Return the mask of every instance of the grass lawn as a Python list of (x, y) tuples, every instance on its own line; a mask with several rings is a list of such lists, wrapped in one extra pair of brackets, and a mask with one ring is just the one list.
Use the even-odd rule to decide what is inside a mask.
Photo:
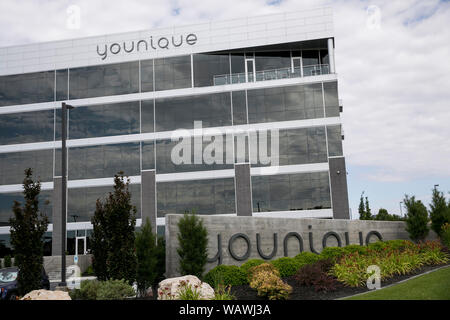
[(348, 300), (450, 300), (450, 267), (447, 267), (430, 273), (384, 289), (381, 289), (357, 296), (348, 298)]

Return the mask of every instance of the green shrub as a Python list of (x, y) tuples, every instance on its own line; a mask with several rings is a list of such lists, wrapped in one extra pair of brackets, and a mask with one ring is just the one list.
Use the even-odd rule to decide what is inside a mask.
[(95, 276), (95, 273), (92, 265), (89, 265), (87, 269), (83, 272), (83, 276)]
[(272, 261), (270, 263), (276, 267), (279, 272), (281, 278), (282, 277), (283, 278), (291, 276), (295, 274), (300, 267), (299, 261), (294, 258), (288, 257), (283, 257)]
[(321, 255), (310, 252), (302, 252), (294, 257), (295, 261), (296, 259), (299, 265), (299, 268), (305, 265), (314, 263), (315, 262), (321, 259)]
[(213, 300), (235, 300), (235, 296), (234, 296), (230, 293), (231, 289), (231, 286), (227, 286), (221, 285), (220, 284), (216, 287), (215, 291), (215, 295)]
[(131, 285), (127, 284), (129, 283), (123, 279), (119, 280), (110, 280), (101, 282), (101, 283), (98, 289), (97, 296), (97, 300), (122, 300), (128, 297), (136, 296), (136, 293)]
[(446, 223), (442, 226), (441, 239), (444, 245), (448, 248), (450, 248), (450, 223)]
[(178, 225), (179, 232), (178, 235), (179, 248), (177, 250), (180, 260), (180, 267), (182, 275), (194, 275), (201, 278), (207, 261), (207, 246), (208, 240), (207, 235), (207, 231), (203, 224), (202, 220), (196, 215), (194, 213), (190, 214), (185, 213), (183, 217), (179, 220)]
[(416, 201), (414, 196), (411, 197), (405, 196), (404, 203), (407, 209), (406, 225), (407, 225), (406, 229), (409, 234), (410, 238), (415, 241), (419, 241), (425, 239), (429, 232), (428, 223), (428, 213), (426, 208), (420, 200)]
[(10, 255), (8, 255), (4, 257), (4, 267), (7, 268), (12, 266), (12, 260)]
[(265, 263), (265, 261), (261, 259), (250, 259), (240, 266), (241, 270), (248, 276), (249, 269), (255, 266), (261, 265), (261, 264)]
[(96, 300), (98, 292), (101, 282), (97, 280), (84, 280), (86, 281), (82, 281), (80, 285), (80, 289), (71, 290), (70, 295), (73, 300)]
[(344, 249), (341, 247), (325, 247), (320, 254), (321, 258), (324, 259), (331, 259), (335, 261), (336, 260), (340, 257), (344, 255), (345, 253)]
[(219, 265), (209, 271), (205, 276), (203, 280), (215, 288), (218, 288), (219, 285), (232, 286), (247, 284), (248, 283), (247, 279), (247, 275), (242, 269), (237, 266), (231, 265)]
[(258, 291), (258, 296), (266, 297), (272, 300), (283, 300), (287, 299), (292, 290), (291, 286), (283, 282), (279, 276), (279, 272), (273, 265), (268, 263), (266, 263), (253, 267), (249, 270), (250, 278), (250, 287)]
[(278, 270), (273, 264), (265, 262), (265, 263), (258, 265), (253, 267), (248, 270), (248, 276), (249, 282), (250, 282), (253, 276), (257, 273), (265, 271), (276, 274), (278, 276), (280, 276), (280, 274)]
[(137, 263), (136, 278), (137, 288), (140, 295), (144, 296), (147, 289), (155, 284), (156, 276), (157, 278), (156, 266), (158, 262), (157, 260), (156, 243), (156, 238), (153, 233), (150, 220), (147, 218), (142, 226), (140, 231), (136, 232), (135, 241), (136, 255)]

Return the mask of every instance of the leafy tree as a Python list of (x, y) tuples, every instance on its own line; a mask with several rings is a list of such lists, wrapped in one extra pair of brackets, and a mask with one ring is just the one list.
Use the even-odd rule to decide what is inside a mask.
[(157, 268), (156, 268), (158, 261), (156, 246), (156, 238), (152, 231), (151, 221), (147, 218), (140, 231), (136, 233), (135, 245), (136, 249), (137, 264), (136, 279), (138, 292), (144, 297), (146, 289), (154, 284), (157, 276)]
[(369, 204), (368, 197), (365, 197), (365, 207), (366, 219), (368, 220), (372, 220), (372, 216), (370, 206), (369, 208)]
[(398, 215), (393, 214), (389, 214), (387, 210), (383, 208), (380, 208), (377, 215), (374, 216), (374, 220), (385, 221), (400, 221), (404, 220), (403, 218)]
[(23, 206), (18, 202), (14, 200), (13, 210), (14, 216), (9, 220), (10, 224), (10, 229), (11, 243), (14, 249), (15, 257), (15, 264), (19, 269), (17, 281), (19, 294), (23, 295), (31, 291), (41, 287), (41, 274), (43, 267), (43, 257), (44, 243), (43, 238), (48, 226), (48, 219), (39, 209), (39, 196), (41, 189), (41, 182), (32, 180), (32, 168), (25, 169), (25, 177), (23, 181), (23, 192), (25, 201)]
[(183, 218), (181, 218), (178, 224), (179, 231), (178, 236), (179, 247), (177, 251), (180, 258), (180, 270), (183, 275), (194, 275), (200, 278), (204, 271), (205, 265), (207, 261), (207, 244), (208, 240), (207, 235), (207, 231), (203, 224), (202, 220), (198, 216), (193, 213), (191, 214), (185, 213)]
[(407, 210), (406, 221), (407, 226), (406, 230), (407, 230), (412, 240), (416, 241), (425, 239), (429, 231), (427, 223), (428, 223), (428, 213), (426, 208), (420, 200), (416, 200), (414, 196), (410, 197), (407, 195), (405, 195), (404, 201), (403, 201)]
[(365, 203), (363, 197), (364, 193), (363, 191), (360, 198), (360, 202), (358, 210), (360, 216), (360, 220), (370, 220), (372, 219), (371, 210), (369, 206), (368, 197), (365, 197)]
[(431, 229), (441, 236), (442, 230), (442, 226), (446, 223), (450, 223), (450, 207), (447, 203), (443, 193), (437, 190), (437, 188), (433, 188), (432, 193), (432, 200), (430, 206)]
[[(98, 200), (96, 210), (92, 222), (95, 227), (93, 236), (94, 240), (94, 248), (93, 253), (96, 266), (103, 273), (100, 277), (108, 279), (123, 279), (132, 284), (136, 277), (136, 258), (134, 250), (135, 240), (135, 236), (134, 232), (136, 220), (136, 208), (131, 203), (131, 195), (128, 189), (129, 183), (129, 178), (126, 182), (122, 172), (119, 172), (114, 178), (114, 191), (110, 193), (104, 203)], [(103, 245), (104, 252), (102, 254), (99, 245)]]

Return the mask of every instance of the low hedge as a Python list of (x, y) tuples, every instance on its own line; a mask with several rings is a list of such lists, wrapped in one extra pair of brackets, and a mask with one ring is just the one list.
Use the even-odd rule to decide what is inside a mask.
[(204, 276), (203, 281), (209, 284), (215, 288), (220, 284), (227, 286), (229, 285), (233, 286), (247, 284), (248, 282), (247, 277), (247, 273), (243, 271), (240, 267), (233, 265), (219, 265), (212, 269)]
[(269, 262), (280, 272), (280, 277), (283, 278), (291, 276), (295, 274), (300, 267), (301, 266), (299, 260), (289, 257), (283, 257)]

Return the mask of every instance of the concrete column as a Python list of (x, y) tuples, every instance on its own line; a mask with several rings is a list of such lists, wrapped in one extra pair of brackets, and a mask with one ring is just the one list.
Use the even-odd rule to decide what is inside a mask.
[(152, 230), (156, 235), (157, 231), (157, 226), (156, 222), (157, 214), (156, 189), (156, 183), (155, 170), (146, 170), (141, 172), (141, 197), (142, 201), (141, 210), (142, 225), (144, 224), (147, 218), (151, 221)]
[(235, 172), (235, 188), (236, 210), (237, 216), (252, 216), (252, 193), (251, 186), (250, 163), (245, 163), (241, 164), (234, 164)]
[(62, 240), (61, 236), (62, 228), (62, 201), (61, 197), (62, 189), (62, 177), (54, 177), (53, 183), (54, 183), (53, 191), (52, 196), (52, 222), (53, 226), (52, 237), (52, 256), (61, 256), (62, 254), (61, 250)]
[(337, 158), (329, 158), (330, 182), (331, 186), (331, 190), (333, 213), (333, 218), (338, 219), (350, 219), (349, 205), (348, 198), (347, 181), (346, 177), (347, 175), (344, 156)]
[(334, 46), (334, 42), (333, 38), (329, 38), (327, 42), (328, 51), (329, 61), (330, 73), (335, 73), (335, 65)]

